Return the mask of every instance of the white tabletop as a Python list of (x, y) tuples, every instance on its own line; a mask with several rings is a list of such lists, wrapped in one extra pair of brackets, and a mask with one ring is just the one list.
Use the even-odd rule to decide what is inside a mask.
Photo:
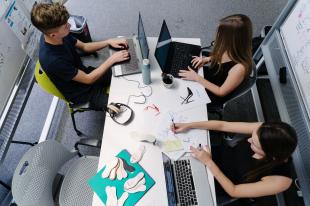
[[(163, 86), (161, 80), (161, 71), (157, 62), (154, 56), (157, 38), (151, 37), (147, 39), (150, 51), (149, 57), (151, 68), (151, 78), (152, 82), (150, 86), (152, 87), (153, 93), (147, 100), (145, 104), (133, 104), (134, 100), (138, 101), (138, 99), (131, 99), (129, 105), (134, 110), (135, 114), (133, 121), (127, 126), (118, 125), (107, 115), (105, 123), (99, 162), (98, 172), (110, 158), (118, 154), (121, 150), (126, 149), (130, 152), (134, 151), (142, 144), (146, 146), (146, 151), (140, 163), (140, 164), (154, 180), (155, 184), (142, 198), (137, 204), (139, 206), (152, 206), (156, 200), (156, 205), (164, 206), (168, 205), (161, 150), (156, 146), (146, 143), (140, 143), (130, 137), (130, 132), (135, 131), (154, 134), (158, 125), (162, 124), (161, 117), (168, 111), (176, 109), (176, 105), (180, 105), (180, 98), (171, 98), (176, 96), (176, 88), (180, 86), (184, 81), (176, 78), (175, 87), (168, 89)], [(127, 103), (128, 96), (134, 94), (139, 95), (141, 91), (146, 94), (150, 93), (148, 88), (139, 90), (136, 83), (127, 81), (121, 77), (113, 77), (111, 83), (109, 98), (109, 102), (114, 102)], [(207, 109), (205, 104), (188, 109), (184, 112), (189, 115), (189, 121), (200, 121), (207, 120)], [(200, 131), (197, 142), (210, 145), (207, 131)], [(160, 108), (161, 114), (156, 116), (152, 111), (144, 111), (145, 106), (154, 104)], [(214, 178), (208, 169), (208, 176), (214, 202), (216, 206), (216, 201), (214, 185)], [(182, 42), (200, 45), (200, 39), (186, 38), (178, 38), (177, 41)], [(104, 204), (95, 193), (92, 206), (102, 206)], [(127, 79), (137, 80), (142, 83), (142, 74), (126, 76)], [(198, 72), (201, 76), (202, 71)]]

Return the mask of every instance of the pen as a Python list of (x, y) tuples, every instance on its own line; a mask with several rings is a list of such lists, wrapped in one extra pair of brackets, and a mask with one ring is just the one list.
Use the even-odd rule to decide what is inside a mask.
[(198, 149), (201, 150), (202, 150), (202, 146), (203, 145), (199, 144)]
[(173, 128), (175, 134), (175, 129), (176, 129), (175, 125), (174, 120), (175, 119), (171, 118), (172, 124), (173, 122)]

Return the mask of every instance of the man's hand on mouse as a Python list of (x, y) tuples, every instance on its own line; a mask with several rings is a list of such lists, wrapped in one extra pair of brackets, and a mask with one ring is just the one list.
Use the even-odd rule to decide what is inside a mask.
[(123, 49), (127, 49), (128, 47), (128, 43), (126, 39), (120, 38), (112, 38), (114, 39), (109, 39), (108, 42), (109, 45), (114, 48)]

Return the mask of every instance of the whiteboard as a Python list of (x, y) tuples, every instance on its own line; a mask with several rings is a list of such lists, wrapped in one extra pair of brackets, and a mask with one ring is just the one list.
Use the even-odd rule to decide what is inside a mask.
[(22, 49), (19, 41), (13, 32), (12, 32), (4, 21), (0, 21), (0, 117), (2, 113), (4, 108), (13, 88), (26, 56), (26, 53)]
[(280, 32), (288, 55), (291, 66), (297, 80), (298, 86), (302, 93), (303, 98), (306, 104), (308, 111), (310, 110), (310, 0), (298, 0), (291, 12), (283, 23), (280, 28)]

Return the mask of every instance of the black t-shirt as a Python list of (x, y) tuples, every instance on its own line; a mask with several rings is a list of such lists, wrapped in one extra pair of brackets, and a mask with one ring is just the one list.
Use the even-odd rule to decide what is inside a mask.
[[(231, 68), (238, 64), (232, 61), (230, 61), (228, 62), (222, 63), (221, 69), (219, 70), (218, 71), (219, 65), (219, 64), (214, 65), (216, 66), (204, 66), (203, 70), (204, 72), (204, 78), (214, 84), (218, 86), (222, 86), (222, 85), (225, 81)], [(206, 89), (206, 93), (207, 92), (212, 104), (217, 105), (221, 105), (227, 101), (227, 96), (223, 97), (216, 96), (216, 95)]]
[(91, 88), (91, 85), (83, 84), (72, 80), (75, 76), (79, 69), (85, 71), (83, 72), (90, 73), (89, 69), (84, 66), (79, 56), (76, 51), (75, 45), (77, 41), (75, 38), (68, 34), (63, 40), (63, 45), (53, 45), (46, 42), (45, 41), (43, 36), (41, 37), (40, 42), (39, 60), (42, 68), (46, 73), (51, 80), (68, 101), (75, 103), (83, 103), (88, 102)]

